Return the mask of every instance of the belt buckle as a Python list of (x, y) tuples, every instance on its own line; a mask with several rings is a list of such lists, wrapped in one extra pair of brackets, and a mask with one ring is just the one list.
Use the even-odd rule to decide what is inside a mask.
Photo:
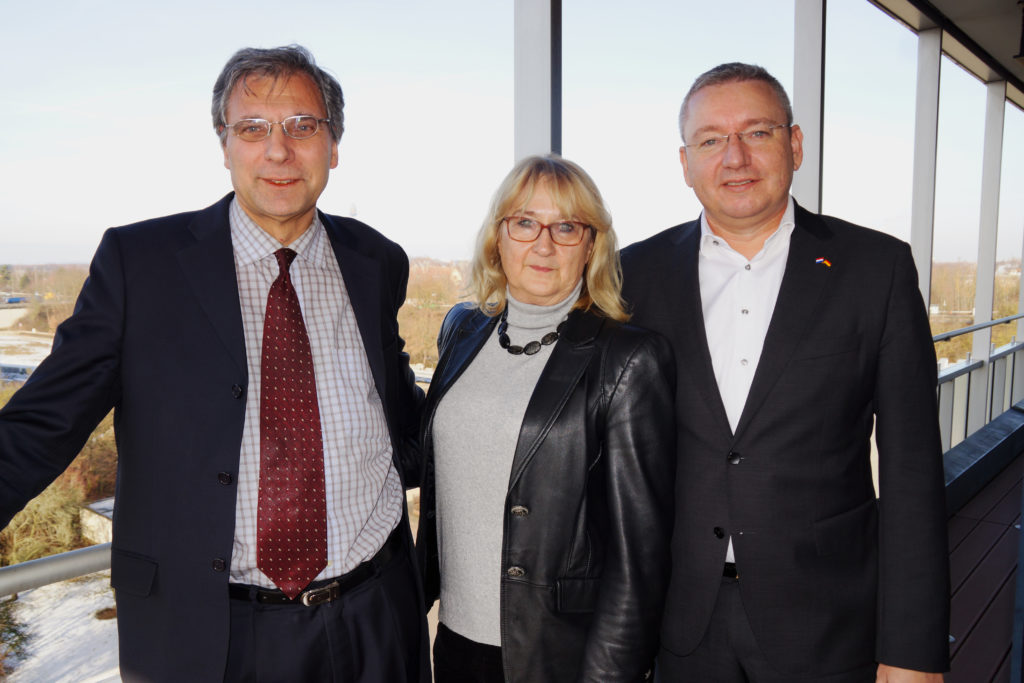
[(337, 580), (320, 588), (306, 591), (301, 596), (301, 603), (305, 606), (313, 606), (333, 601), (332, 590), (337, 589), (339, 585)]

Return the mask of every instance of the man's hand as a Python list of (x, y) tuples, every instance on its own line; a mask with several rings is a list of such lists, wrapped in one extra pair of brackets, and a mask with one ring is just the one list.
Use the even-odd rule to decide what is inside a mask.
[(879, 664), (876, 676), (876, 683), (943, 683), (944, 678), (942, 673), (933, 673), (923, 672), (889, 666), (884, 664)]

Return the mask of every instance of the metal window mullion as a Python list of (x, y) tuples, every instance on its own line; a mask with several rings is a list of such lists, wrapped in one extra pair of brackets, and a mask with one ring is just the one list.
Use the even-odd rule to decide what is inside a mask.
[(826, 34), (825, 30), (826, 0), (796, 0), (794, 7), (794, 73), (793, 98), (794, 122), (798, 124), (803, 132), (803, 161), (793, 180), (792, 193), (796, 200), (809, 211), (816, 213), (821, 212), (824, 111), (824, 87)]
[(934, 216), (940, 68), (941, 64), (941, 29), (936, 28), (918, 32), (918, 63), (916, 89), (914, 148), (911, 218), (911, 245), (919, 277), (919, 285), (926, 307), (930, 301), (931, 266), (934, 235)]

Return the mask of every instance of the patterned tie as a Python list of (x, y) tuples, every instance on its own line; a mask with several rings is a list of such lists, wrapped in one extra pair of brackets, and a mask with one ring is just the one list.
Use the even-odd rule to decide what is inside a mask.
[(283, 248), (275, 252), (280, 274), (270, 287), (265, 317), (261, 362), (260, 440), (261, 447), (258, 504), (257, 567), (292, 600), (326, 567), (326, 514), (323, 448), (314, 370), (309, 341), (296, 293), (289, 276), (289, 267), (296, 254), (292, 249)]

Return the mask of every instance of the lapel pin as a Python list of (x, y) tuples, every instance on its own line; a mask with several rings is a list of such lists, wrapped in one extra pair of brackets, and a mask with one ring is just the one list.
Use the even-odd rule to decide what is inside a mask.
[(831, 262), (823, 257), (818, 257), (815, 262), (818, 264), (823, 264), (827, 267), (831, 268)]

